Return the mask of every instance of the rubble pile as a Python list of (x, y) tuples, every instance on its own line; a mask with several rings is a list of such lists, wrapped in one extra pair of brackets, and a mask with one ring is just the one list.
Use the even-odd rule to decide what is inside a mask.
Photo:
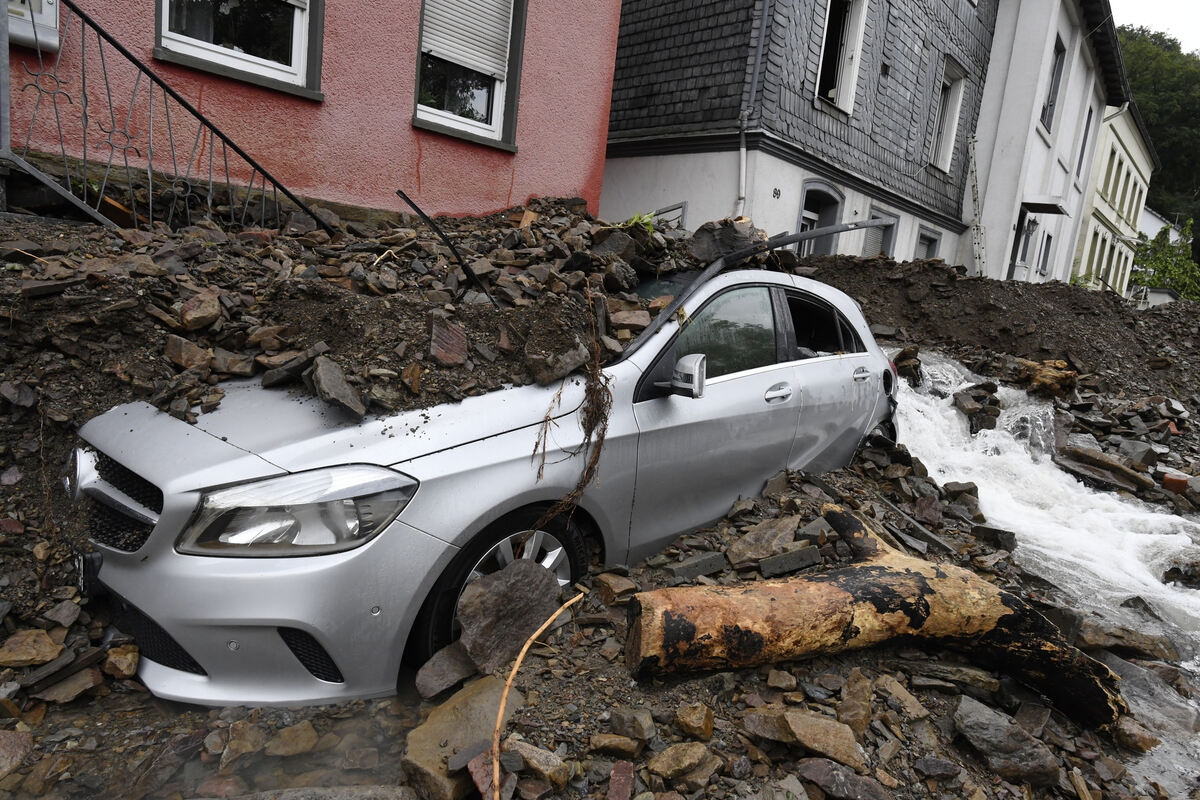
[[(75, 537), (57, 481), (78, 425), (116, 403), (141, 398), (185, 420), (218, 406), (224, 380), (245, 379), (312, 392), (350, 416), (432, 405), (513, 384), (554, 381), (600, 356), (613, 358), (667, 303), (635, 292), (645, 278), (691, 268), (759, 237), (747, 221), (706, 226), (695, 233), (595, 221), (577, 201), (536, 201), (487, 218), (442, 221), (467, 269), (432, 231), (404, 214), (378, 230), (347, 222), (333, 239), (301, 218), (280, 233), (199, 225), (177, 232), (112, 231), (57, 223), (7, 222), (0, 254), (0, 554), (0, 796), (191, 798), (249, 795), (337, 798), (459, 798), (478, 788), (490, 798), (492, 730), (504, 675), (525, 634), (486, 618), (531, 583), (527, 575), (484, 587), (463, 629), (486, 630), (468, 653), (402, 678), (399, 697), (303, 709), (201, 709), (155, 700), (136, 682), (137, 646), (109, 626), (104, 610), (81, 603), (70, 558)], [(1151, 721), (1160, 712), (1193, 732), (1200, 723), (1184, 700), (1197, 691), (1177, 664), (1187, 656), (1170, 638), (1106, 624), (1071, 609), (1013, 560), (1014, 534), (988, 525), (972, 483), (937, 483), (904, 446), (876, 439), (844, 470), (821, 477), (782, 473), (711, 528), (693, 532), (639, 565), (597, 565), (582, 584), (590, 593), (529, 653), (516, 679), (500, 753), (502, 797), (673, 800), (680, 798), (1167, 798), (1126, 770), (1157, 741)], [(1200, 326), (1189, 304), (1137, 313), (1115, 298), (1064, 286), (1030, 286), (971, 279), (939, 263), (837, 258), (808, 260), (799, 270), (845, 289), (863, 304), (878, 333), (908, 345), (895, 360), (909, 382), (920, 382), (919, 347), (938, 345), (991, 379), (954, 398), (975, 431), (994, 425), (1002, 383), (1051, 397), (1060, 413), (1058, 462), (1095, 483), (1188, 510), (1197, 503), (1199, 397), (1195, 394)], [(851, 562), (851, 551), (819, 514), (832, 501), (874, 521), (905, 551), (963, 566), (1036, 604), (1083, 648), (1159, 699), (1105, 731), (1085, 730), (1034, 693), (965, 652), (905, 644), (737, 671), (634, 682), (622, 660), (627, 603), (635, 592), (670, 586), (726, 586), (817, 573)], [(1167, 580), (1200, 584), (1200, 565), (1176, 565)], [(786, 253), (771, 264), (790, 268), (795, 260)]]

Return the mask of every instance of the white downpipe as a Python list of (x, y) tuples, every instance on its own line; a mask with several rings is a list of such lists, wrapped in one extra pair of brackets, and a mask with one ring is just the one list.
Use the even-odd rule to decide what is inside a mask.
[(744, 109), (740, 114), (739, 135), (739, 154), (738, 191), (734, 211), (734, 217), (741, 217), (745, 210), (747, 175), (747, 153), (745, 133), (746, 124), (750, 113)]

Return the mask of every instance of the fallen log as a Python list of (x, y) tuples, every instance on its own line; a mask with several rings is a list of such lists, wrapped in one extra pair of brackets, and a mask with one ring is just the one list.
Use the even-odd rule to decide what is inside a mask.
[(629, 632), (625, 647), (626, 662), (635, 677), (690, 670), (742, 668), (867, 647), (885, 642), (932, 640), (962, 649), (969, 657), (987, 667), (1004, 671), (1040, 692), (1075, 720), (1095, 728), (1111, 725), (1127, 708), (1117, 689), (1118, 676), (1068, 643), (1059, 629), (1020, 598), (993, 585), (965, 569), (912, 557), (890, 547), (860, 519), (834, 505), (826, 505), (821, 513), (853, 551), (857, 562), (844, 568), (793, 578), (731, 587), (687, 586), (634, 594), (629, 606)]

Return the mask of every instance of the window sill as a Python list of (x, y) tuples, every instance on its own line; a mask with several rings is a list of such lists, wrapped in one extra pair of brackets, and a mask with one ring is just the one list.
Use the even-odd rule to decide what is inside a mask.
[(823, 110), (840, 119), (843, 121), (848, 122), (852, 114), (834, 102), (816, 95), (814, 98), (814, 106), (818, 109)]
[(411, 125), (415, 128), (425, 130), (485, 146), (510, 153), (518, 152), (517, 146), (513, 143), (493, 139), (421, 118), (414, 115)]
[(250, 72), (236, 69), (194, 57), (173, 52), (157, 45), (153, 50), (153, 56), (155, 60), (171, 63), (210, 73), (227, 78), (323, 103), (324, 96), (321, 91), (280, 81)]
[(1052, 148), (1053, 146), (1051, 131), (1047, 128), (1041, 120), (1039, 120), (1035, 127), (1036, 132), (1048, 148)]

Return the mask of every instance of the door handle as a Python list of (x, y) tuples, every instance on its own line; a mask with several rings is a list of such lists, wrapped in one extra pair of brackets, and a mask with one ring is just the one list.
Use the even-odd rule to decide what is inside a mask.
[(792, 387), (787, 383), (778, 383), (768, 388), (764, 395), (764, 400), (769, 403), (782, 402), (790, 398), (792, 394)]
[(859, 367), (853, 372), (852, 376), (854, 381), (859, 382), (867, 380), (870, 376), (870, 370), (864, 367)]

